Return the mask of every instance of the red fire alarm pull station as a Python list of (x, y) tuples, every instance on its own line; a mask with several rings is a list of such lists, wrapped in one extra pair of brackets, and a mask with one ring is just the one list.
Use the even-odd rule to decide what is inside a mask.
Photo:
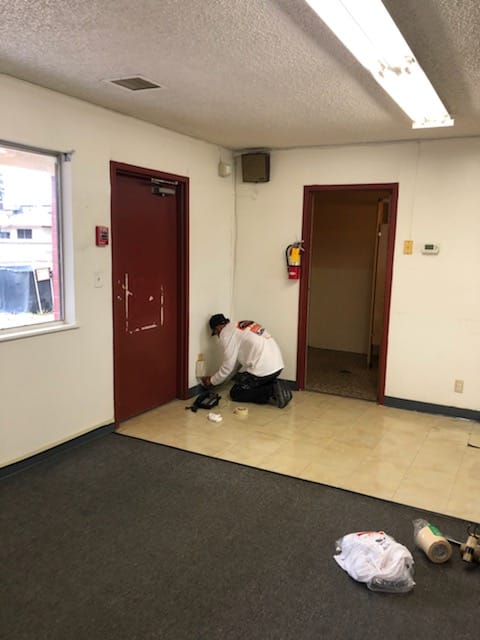
[(102, 246), (100, 247), (107, 246), (109, 243), (109, 232), (108, 227), (104, 226), (96, 226), (96, 246)]

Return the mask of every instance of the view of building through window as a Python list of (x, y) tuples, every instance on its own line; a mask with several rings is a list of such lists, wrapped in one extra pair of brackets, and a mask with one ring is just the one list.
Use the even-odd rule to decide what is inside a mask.
[(0, 145), (0, 330), (62, 319), (58, 230), (57, 181), (58, 156)]

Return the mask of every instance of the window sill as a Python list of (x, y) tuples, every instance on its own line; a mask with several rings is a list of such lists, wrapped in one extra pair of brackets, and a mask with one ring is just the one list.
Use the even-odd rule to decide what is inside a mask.
[(32, 337), (40, 335), (53, 333), (75, 329), (79, 328), (77, 322), (53, 322), (40, 326), (36, 325), (35, 328), (31, 326), (0, 330), (0, 342), (9, 341)]

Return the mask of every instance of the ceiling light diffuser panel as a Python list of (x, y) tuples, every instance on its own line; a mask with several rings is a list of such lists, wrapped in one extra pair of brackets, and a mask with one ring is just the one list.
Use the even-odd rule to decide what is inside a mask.
[(401, 33), (396, 26), (381, 0), (305, 0), (310, 6), (363, 66), (372, 74), (374, 78), (411, 119), (413, 128), (419, 128), (453, 126), (453, 121)]

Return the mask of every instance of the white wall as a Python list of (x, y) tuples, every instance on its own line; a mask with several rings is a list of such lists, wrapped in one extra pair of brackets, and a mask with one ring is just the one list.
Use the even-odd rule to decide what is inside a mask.
[[(252, 317), (266, 325), (279, 342), (286, 360), (284, 378), (296, 379), (297, 324), (299, 283), (287, 280), (284, 259), (285, 246), (301, 238), (303, 195), (303, 185), (399, 183), (399, 195), (385, 395), (406, 399), (474, 410), (480, 410), (480, 138), (463, 139), (277, 151), (271, 153), (271, 179), (269, 183), (255, 185), (241, 182), (237, 183), (237, 207), (238, 243), (235, 276), (235, 315)], [(439, 256), (425, 256), (420, 253), (420, 244), (433, 241), (441, 246)], [(414, 255), (402, 254), (403, 242), (406, 238), (414, 240)], [(453, 393), (454, 379), (465, 380), (464, 394)]]
[[(232, 307), (234, 216), (234, 178), (219, 178), (217, 172), (219, 149), (215, 146), (183, 136), (5, 76), (0, 76), (0, 140), (60, 151), (75, 150), (72, 161), (73, 247), (76, 313), (79, 328), (70, 331), (0, 342), (0, 465), (4, 465), (113, 421), (113, 370), (111, 292), (111, 250), (94, 247), (94, 225), (110, 225), (110, 187), (109, 164), (112, 160), (187, 176), (190, 180), (190, 355), (189, 386), (196, 385), (194, 366), (197, 353), (213, 350), (205, 324), (209, 315), (219, 309), (230, 314)], [(101, 289), (94, 288), (94, 272), (104, 272), (106, 286)], [(227, 161), (231, 155), (223, 149), (222, 158)]]

